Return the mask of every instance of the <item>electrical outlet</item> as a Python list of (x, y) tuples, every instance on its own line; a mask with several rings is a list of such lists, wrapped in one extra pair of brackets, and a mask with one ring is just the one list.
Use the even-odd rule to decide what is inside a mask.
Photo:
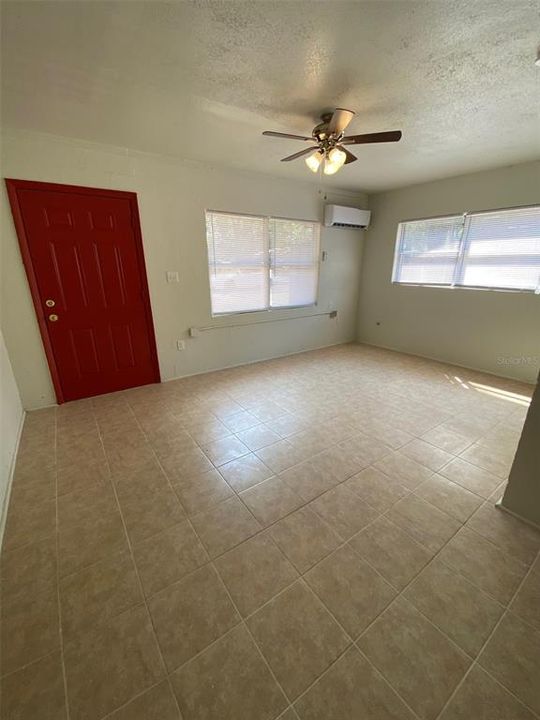
[(181, 340), (177, 340), (176, 345), (177, 345), (177, 349), (178, 351), (182, 351), (185, 350), (185, 341)]
[(337, 317), (338, 313), (337, 310), (334, 310), (329, 313), (329, 317), (333, 319)]
[(179, 281), (179, 275), (177, 271), (167, 271), (166, 273), (166, 277), (167, 283), (178, 283)]

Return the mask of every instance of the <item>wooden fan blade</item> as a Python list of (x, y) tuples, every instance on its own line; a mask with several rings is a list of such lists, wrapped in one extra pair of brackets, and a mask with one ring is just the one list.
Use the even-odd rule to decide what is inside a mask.
[(389, 132), (369, 133), (344, 137), (341, 141), (342, 144), (365, 144), (372, 143), (395, 142), (399, 141), (402, 136), (402, 131), (387, 131)]
[(328, 135), (332, 134), (339, 135), (344, 132), (354, 116), (355, 112), (340, 108), (336, 108), (328, 124), (327, 133)]
[(303, 150), (281, 159), (281, 162), (286, 162), (294, 160), (305, 155), (307, 155), (313, 153), (317, 148), (318, 147), (314, 146)]
[(268, 136), (284, 138), (294, 139), (306, 141), (312, 141), (313, 139), (312, 137), (302, 136), (291, 134), (277, 132), (271, 131), (263, 131), (262, 135)]
[(344, 164), (348, 164), (353, 162), (357, 160), (357, 157), (354, 155), (344, 147), (340, 146), (338, 146), (340, 150), (342, 150), (346, 155), (346, 159)]

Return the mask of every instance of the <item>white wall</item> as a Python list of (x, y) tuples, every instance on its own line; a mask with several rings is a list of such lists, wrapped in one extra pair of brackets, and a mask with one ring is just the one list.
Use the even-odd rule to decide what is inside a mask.
[[(540, 163), (536, 162), (432, 182), (370, 196), (372, 224), (365, 237), (360, 291), (358, 337), (360, 341), (446, 361), (530, 382), (535, 382), (540, 355), (540, 296), (532, 294), (473, 290), (401, 286), (390, 284), (397, 227), (400, 220), (519, 205), (534, 204), (540, 201)], [(526, 361), (535, 356), (537, 361)]]
[[(164, 157), (35, 133), (12, 131), (4, 133), (2, 173), (6, 177), (137, 191), (162, 380), (355, 339), (362, 240), (362, 232), (322, 229), (321, 248), (328, 251), (328, 261), (321, 264), (319, 303), (316, 309), (272, 312), (273, 318), (338, 309), (338, 319), (323, 317), (209, 331), (194, 339), (187, 338), (188, 327), (228, 321), (211, 319), (204, 219), (205, 208), (315, 220), (322, 217), (322, 198), (316, 185), (200, 165)], [(34, 408), (54, 403), (55, 399), (4, 188), (2, 194), (2, 225), (4, 268), (1, 285), (4, 307), (4, 333), (25, 408)], [(337, 198), (342, 204), (355, 202), (365, 206), (366, 196), (345, 194)], [(179, 270), (180, 284), (165, 284), (166, 270)], [(176, 339), (186, 339), (186, 350), (180, 353), (176, 348)], [(234, 318), (240, 322), (249, 322), (262, 316), (245, 315)]]
[(5, 345), (3, 336), (0, 331), (0, 469), (0, 545), (4, 526), (7, 496), (16, 451), (24, 414), (19, 393)]
[(518, 447), (512, 465), (504, 495), (501, 501), (501, 506), (520, 517), (533, 523), (540, 528), (540, 484), (539, 480), (540, 460), (540, 382), (534, 392), (523, 427)]

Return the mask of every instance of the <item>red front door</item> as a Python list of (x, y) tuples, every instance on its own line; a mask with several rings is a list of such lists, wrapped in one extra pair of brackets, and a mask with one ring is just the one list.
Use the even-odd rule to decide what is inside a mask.
[(96, 395), (159, 381), (159, 374), (138, 216), (136, 195), (131, 193), (13, 180), (7, 180), (11, 206), (48, 359), (59, 402)]

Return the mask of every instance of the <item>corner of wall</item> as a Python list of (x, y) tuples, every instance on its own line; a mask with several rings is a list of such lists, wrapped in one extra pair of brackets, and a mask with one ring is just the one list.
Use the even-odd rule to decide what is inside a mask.
[(2, 438), (0, 463), (0, 547), (2, 541), (7, 511), (18, 449), (24, 421), (25, 413), (21, 401), (19, 390), (15, 381), (9, 356), (4, 341), (3, 336), (0, 331), (0, 365), (1, 379), (0, 386), (1, 408), (1, 432)]
[(7, 517), (8, 510), (16, 463), (26, 412), (22, 410), (16, 434), (15, 442), (13, 446), (11, 460), (5, 481), (2, 480), (3, 495), (0, 498), (0, 550), (2, 546)]
[[(496, 168), (383, 191), (368, 195), (372, 218), (364, 243), (357, 315), (357, 341), (506, 377), (528, 383), (534, 383), (537, 364), (518, 360), (538, 357), (540, 353), (537, 329), (538, 319), (537, 296), (525, 293), (510, 293), (460, 288), (450, 289), (393, 285), (391, 275), (397, 226), (399, 222), (408, 219), (537, 204), (540, 163), (536, 160), (515, 165)], [(517, 362), (504, 364), (505, 358)]]
[(366, 272), (366, 255), (367, 247), (373, 232), (372, 228), (374, 220), (376, 221), (376, 211), (374, 214), (374, 208), (376, 205), (376, 200), (377, 194), (371, 193), (364, 193), (365, 201), (365, 208), (370, 210), (371, 214), (370, 220), (370, 224), (367, 229), (363, 231), (363, 236), (360, 275), (360, 285), (358, 293), (358, 299), (356, 317), (356, 324), (355, 343), (362, 343), (361, 330), (362, 293), (363, 280)]

